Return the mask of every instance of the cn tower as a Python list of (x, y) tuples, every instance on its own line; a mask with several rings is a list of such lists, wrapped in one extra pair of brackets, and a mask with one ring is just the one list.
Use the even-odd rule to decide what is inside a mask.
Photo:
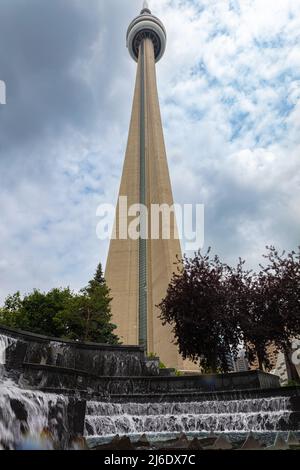
[[(113, 322), (117, 325), (117, 333), (124, 344), (143, 345), (148, 353), (156, 353), (168, 367), (183, 368), (183, 362), (173, 341), (172, 329), (169, 325), (163, 326), (159, 316), (159, 310), (157, 306), (166, 295), (168, 285), (176, 268), (174, 264), (181, 255), (180, 241), (176, 237), (176, 222), (175, 216), (171, 218), (170, 239), (164, 239), (161, 235), (156, 239), (147, 238), (125, 239), (119, 233), (118, 223), (115, 224), (116, 238), (111, 240), (106, 268), (106, 280), (111, 290)], [(140, 14), (130, 24), (127, 33), (127, 47), (130, 55), (137, 64), (137, 73), (127, 147), (119, 195), (119, 201), (116, 213), (118, 218), (120, 207), (120, 197), (127, 197), (128, 207), (137, 204), (143, 204), (149, 209), (146, 222), (151, 226), (151, 205), (173, 205), (173, 198), (166, 153), (156, 80), (156, 64), (163, 56), (166, 50), (167, 36), (163, 23), (151, 13), (146, 0)]]

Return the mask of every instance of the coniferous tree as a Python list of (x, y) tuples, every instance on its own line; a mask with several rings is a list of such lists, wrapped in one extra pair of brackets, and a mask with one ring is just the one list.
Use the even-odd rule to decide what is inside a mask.
[(111, 301), (110, 293), (103, 275), (101, 263), (100, 264), (93, 279), (89, 281), (88, 286), (81, 290), (79, 294), (73, 296), (66, 305), (64, 310), (56, 317), (56, 321), (64, 331), (65, 337), (82, 341), (86, 341), (102, 343), (118, 344), (118, 338), (114, 333), (116, 326), (111, 323), (112, 318), (110, 305)]

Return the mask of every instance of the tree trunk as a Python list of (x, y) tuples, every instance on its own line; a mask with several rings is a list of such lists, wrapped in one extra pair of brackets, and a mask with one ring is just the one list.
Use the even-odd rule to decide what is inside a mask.
[(263, 359), (262, 358), (261, 354), (258, 353), (257, 355), (259, 367), (259, 370), (264, 371)]
[(213, 351), (210, 358), (209, 359), (209, 367), (210, 369), (212, 374), (216, 374), (217, 372), (217, 354)]

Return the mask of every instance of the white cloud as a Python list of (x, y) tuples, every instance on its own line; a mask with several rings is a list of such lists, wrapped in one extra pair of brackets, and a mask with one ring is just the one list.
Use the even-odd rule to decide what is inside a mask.
[[(299, 167), (300, 145), (300, 71), (299, 52), (300, 2), (296, 0), (151, 0), (151, 8), (164, 22), (168, 32), (168, 46), (165, 56), (158, 66), (158, 84), (171, 174), (176, 202), (189, 203), (204, 203), (206, 207), (206, 243), (230, 261), (244, 256), (253, 267), (257, 265), (266, 244), (275, 243), (282, 248), (294, 248), (300, 237), (300, 177)], [(68, 285), (77, 289), (86, 284), (100, 259), (105, 264), (108, 245), (96, 239), (96, 210), (99, 202), (114, 203), (117, 195), (126, 145), (134, 83), (135, 67), (125, 47), (125, 33), (130, 20), (140, 7), (140, 1), (125, 2), (121, 0), (100, 1), (66, 1), (62, 26), (72, 28), (72, 37), (59, 39), (70, 45), (62, 47), (64, 60), (53, 62), (28, 93), (31, 101), (36, 96), (43, 98), (32, 106), (14, 83), (24, 64), (17, 55), (13, 65), (7, 51), (0, 50), (0, 62), (12, 69), (11, 91), (20, 93), (14, 108), (10, 105), (1, 110), (0, 119), (5, 119), (7, 132), (0, 148), (0, 238), (0, 298), (16, 290), (27, 291), (35, 287), (46, 289), (59, 285)], [(35, 58), (37, 63), (27, 64), (26, 75), (32, 79), (42, 74), (44, 53)], [(29, 113), (21, 130), (12, 131), (25, 104)], [(50, 95), (56, 76), (61, 106)], [(47, 47), (49, 57), (59, 55), (59, 48), (50, 41)], [(28, 18), (37, 11), (37, 2), (27, 6)], [(57, 76), (57, 72), (62, 68), (66, 57), (71, 57), (64, 74)], [(2, 43), (9, 43), (2, 24)], [(20, 36), (17, 48), (21, 57), (23, 41)], [(75, 43), (77, 37), (86, 38), (83, 45)], [(72, 96), (67, 86), (77, 83)], [(32, 57), (33, 51), (28, 49), (26, 57)], [(12, 113), (6, 122), (4, 112)], [(73, 11), (80, 7), (78, 19)], [(12, 8), (10, 16), (20, 14)], [(76, 93), (81, 93), (76, 103)]]

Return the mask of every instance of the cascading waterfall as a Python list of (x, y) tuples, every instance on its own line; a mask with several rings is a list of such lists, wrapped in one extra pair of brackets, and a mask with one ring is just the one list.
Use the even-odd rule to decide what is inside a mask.
[(91, 402), (87, 403), (87, 410), (85, 428), (86, 437), (96, 436), (153, 433), (206, 432), (243, 432), (252, 431), (256, 432), (267, 431), (275, 431), (280, 429), (280, 421), (284, 419), (287, 423), (290, 415), (288, 398), (269, 398), (234, 401), (214, 401), (191, 403), (179, 403), (139, 404), (135, 403), (115, 404)]
[[(73, 381), (74, 354), (71, 346), (54, 341), (42, 345), (38, 342), (8, 337), (4, 333), (0, 338), (0, 448), (14, 449), (28, 440), (30, 446), (34, 440), (39, 448), (70, 448), (82, 434), (83, 425), (85, 421), (85, 436), (88, 442), (98, 439), (102, 440), (115, 435), (135, 435), (148, 434), (164, 438), (181, 432), (196, 434), (213, 432), (238, 435), (250, 431), (269, 434), (283, 430), (294, 430), (297, 417), (295, 411), (295, 401), (288, 397), (248, 398), (236, 399), (237, 393), (229, 394), (228, 400), (217, 400), (213, 393), (211, 401), (185, 402), (186, 395), (182, 392), (182, 402), (160, 402), (138, 403), (130, 402), (130, 394), (127, 398), (127, 403), (113, 403), (98, 401), (85, 401), (86, 394), (95, 390), (86, 378), (87, 390), (81, 393), (82, 382)], [(65, 372), (64, 368), (69, 368), (71, 387), (65, 389), (61, 384), (61, 378)], [(33, 368), (24, 367), (24, 362), (28, 361), (28, 351)], [(118, 382), (119, 378), (112, 375), (110, 380)], [(117, 357), (117, 365), (121, 367), (122, 361)], [(37, 389), (28, 391), (29, 384)], [(99, 358), (93, 350), (93, 360)], [(52, 393), (44, 393), (38, 389), (48, 390)], [(133, 362), (135, 372), (139, 370)], [(69, 395), (64, 390), (72, 391)], [(106, 385), (107, 377), (103, 377)], [(51, 380), (49, 386), (46, 379)]]
[(56, 442), (60, 442), (61, 446), (67, 445), (67, 442), (62, 442), (65, 438), (65, 432), (67, 417), (68, 398), (61, 395), (48, 394), (36, 391), (31, 391), (23, 390), (17, 386), (5, 371), (6, 357), (7, 349), (17, 342), (15, 339), (0, 335), (0, 366), (2, 370), (0, 374), (0, 449), (3, 448), (13, 449), (27, 437), (39, 439), (39, 446), (44, 446), (40, 438), (43, 432), (51, 434), (51, 441), (43, 443), (48, 447), (55, 446)]
[(8, 347), (17, 342), (16, 341), (16, 340), (12, 338), (6, 336), (0, 335), (0, 366), (4, 366), (6, 363), (6, 351)]
[(16, 339), (12, 338), (2, 335), (0, 335), (0, 388), (1, 386), (1, 380), (3, 380), (6, 375), (5, 373), (6, 357), (6, 352), (9, 347), (16, 343)]
[(65, 344), (54, 341), (51, 341), (50, 345), (51, 349), (53, 365), (54, 364), (60, 365), (61, 362), (63, 366), (65, 364), (64, 360), (67, 358), (69, 350), (69, 346)]
[(69, 399), (63, 396), (47, 394), (34, 391), (26, 391), (19, 388), (10, 380), (0, 381), (0, 446), (7, 448), (13, 448), (27, 436), (35, 437), (39, 439), (43, 432), (50, 432), (52, 437), (48, 444), (51, 448), (51, 443), (59, 442), (62, 435), (61, 432), (64, 428), (66, 421), (66, 411)]

